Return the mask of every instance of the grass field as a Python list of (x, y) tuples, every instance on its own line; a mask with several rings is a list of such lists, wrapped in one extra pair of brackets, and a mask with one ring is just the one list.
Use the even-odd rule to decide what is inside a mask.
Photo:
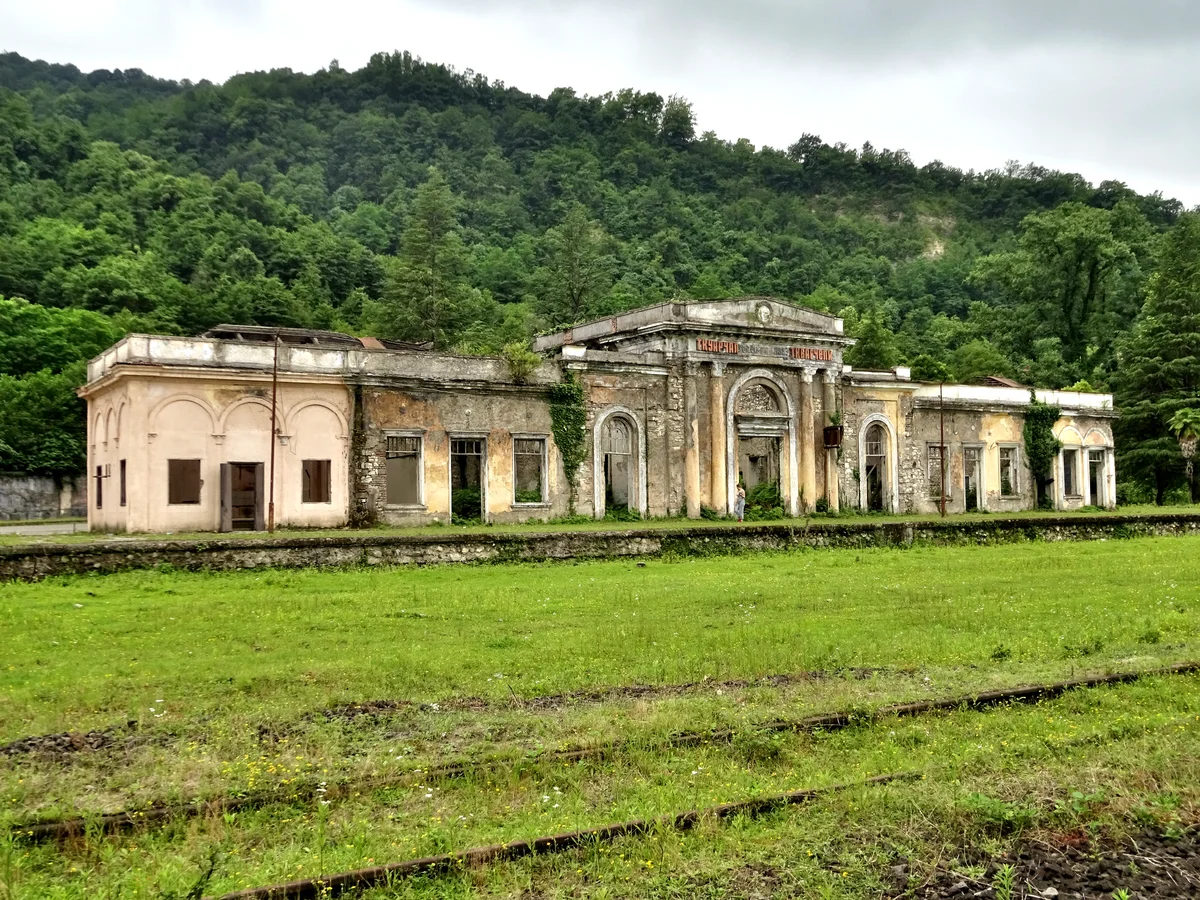
[[(998, 851), (1026, 833), (1189, 826), (1200, 802), (1200, 678), (1179, 675), (1075, 692), (1042, 703), (866, 723), (833, 733), (764, 732), (757, 724), (837, 709), (867, 710), (890, 703), (1200, 658), (1200, 537), (1105, 542), (779, 554), (679, 562), (203, 574), (144, 572), (0, 586), (0, 745), (33, 735), (113, 728), (100, 751), (0, 755), (0, 815), (5, 823), (268, 790), (297, 799), (106, 837), (93, 828), (66, 844), (31, 845), (0, 837), (0, 897), (186, 896), (211, 861), (207, 894), (277, 881), (915, 768), (922, 781), (853, 790), (759, 819), (707, 824), (687, 835), (668, 833), (377, 890), (375, 896), (748, 896), (879, 897), (892, 860), (951, 861), (967, 844)], [(608, 757), (565, 764), (534, 756), (542, 750), (616, 742)], [(734, 741), (681, 747), (670, 735), (723, 727), (737, 730)], [(420, 772), (456, 760), (476, 765), (464, 778), (429, 781)], [(327, 805), (305, 799), (323, 781), (334, 799)]]

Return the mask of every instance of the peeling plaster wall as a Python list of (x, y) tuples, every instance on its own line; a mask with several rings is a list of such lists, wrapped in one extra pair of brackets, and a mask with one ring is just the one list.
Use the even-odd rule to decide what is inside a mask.
[[(420, 524), (436, 521), (448, 521), (451, 515), (450, 462), (451, 441), (458, 437), (484, 440), (487, 520), (498, 522), (514, 522), (550, 518), (567, 514), (567, 495), (561, 457), (553, 441), (549, 403), (543, 391), (509, 384), (494, 392), (475, 389), (453, 391), (422, 388), (393, 389), (371, 388), (363, 390), (365, 428), (361, 441), (360, 477), (363, 489), (358, 501), (367, 505), (376, 520), (392, 524)], [(405, 434), (422, 437), (423, 505), (407, 507), (387, 505), (386, 450), (388, 434)], [(513, 435), (544, 438), (547, 448), (547, 502), (542, 504), (515, 504)]]

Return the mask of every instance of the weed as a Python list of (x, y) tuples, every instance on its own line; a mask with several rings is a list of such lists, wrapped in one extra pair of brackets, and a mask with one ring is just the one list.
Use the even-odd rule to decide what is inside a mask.
[(996, 828), (1003, 834), (1025, 831), (1037, 821), (1038, 815), (1037, 810), (1019, 803), (1000, 800), (980, 793), (971, 793), (962, 802), (962, 806), (971, 813), (988, 825)]
[(993, 885), (995, 892), (995, 900), (1012, 900), (1014, 887), (1015, 869), (1010, 863), (999, 866), (993, 877)]

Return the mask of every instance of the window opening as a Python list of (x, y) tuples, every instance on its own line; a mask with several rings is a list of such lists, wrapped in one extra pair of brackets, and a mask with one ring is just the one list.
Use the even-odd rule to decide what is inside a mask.
[(196, 504), (200, 503), (201, 480), (199, 459), (170, 459), (168, 463), (168, 503), (173, 505), (180, 504)]
[(965, 507), (967, 511), (977, 510), (981, 507), (979, 501), (980, 483), (979, 473), (980, 469), (980, 449), (976, 447), (966, 447), (963, 452), (965, 457), (963, 461)]
[(119, 461), (119, 503), (121, 507), (125, 507), (127, 503), (126, 480), (127, 461), (123, 459)]
[(929, 496), (936, 499), (940, 497), (943, 487), (943, 472), (946, 495), (946, 499), (950, 499), (949, 445), (946, 446), (946, 457), (943, 461), (942, 454), (943, 447), (939, 444), (929, 444), (927, 448), (927, 487)]
[(388, 436), (386, 450), (386, 504), (396, 506), (421, 506), (421, 460), (422, 438), (415, 436)]
[(545, 503), (545, 475), (544, 471), (545, 449), (545, 439), (514, 439), (514, 503)]
[(302, 503), (331, 503), (331, 460), (302, 460)]
[(103, 506), (103, 468), (100, 464), (95, 467), (95, 508), (100, 510)]
[(1016, 497), (1019, 493), (1019, 489), (1017, 457), (1017, 447), (1001, 447), (999, 451), (1000, 485), (1001, 497)]

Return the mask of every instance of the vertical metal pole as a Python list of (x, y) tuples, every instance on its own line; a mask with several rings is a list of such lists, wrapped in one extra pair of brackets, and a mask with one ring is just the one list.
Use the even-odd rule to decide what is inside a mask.
[(279, 336), (277, 331), (274, 336), (273, 347), (272, 389), (271, 402), (271, 423), (270, 446), (268, 522), (267, 530), (270, 534), (274, 530), (275, 516), (274, 490), (275, 484), (275, 462), (277, 433), (277, 381)]
[(940, 382), (939, 387), (940, 440), (940, 456), (939, 460), (941, 489), (940, 490), (940, 514), (943, 518), (946, 514), (945, 502), (946, 492), (946, 485), (945, 481), (946, 473), (945, 445), (944, 434), (944, 382)]

